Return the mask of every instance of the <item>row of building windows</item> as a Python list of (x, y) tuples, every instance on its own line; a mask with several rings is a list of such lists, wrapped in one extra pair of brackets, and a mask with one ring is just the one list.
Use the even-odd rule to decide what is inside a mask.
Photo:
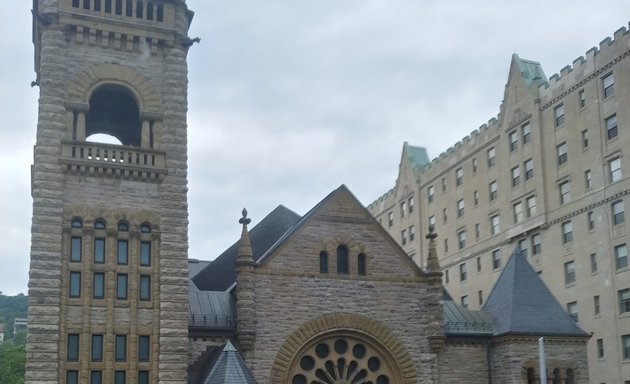
[[(67, 337), (67, 362), (78, 362), (80, 359), (80, 334), (69, 333)], [(93, 334), (91, 336), (90, 361), (97, 362), (103, 361), (104, 341), (104, 334)], [(115, 361), (120, 362), (124, 362), (128, 360), (127, 351), (127, 335), (115, 335), (114, 354)], [(140, 362), (148, 362), (150, 358), (150, 336), (146, 335), (139, 335), (137, 344), (138, 352), (137, 360)]]
[[(625, 335), (621, 335), (622, 360), (630, 360), (630, 334)], [(606, 351), (603, 338), (596, 339), (596, 343), (597, 355), (598, 359), (604, 359), (606, 355), (605, 351)], [(628, 383), (627, 381), (624, 383)]]
[[(630, 313), (630, 288), (626, 288), (617, 291), (617, 296), (619, 312), (620, 315), (626, 314)], [(567, 311), (576, 323), (578, 321), (578, 305), (577, 301), (572, 301), (574, 302), (567, 303)], [(601, 301), (599, 295), (595, 295), (593, 298), (593, 312), (594, 316), (600, 316), (601, 312)], [(575, 275), (574, 265), (573, 267), (573, 271), (567, 272), (572, 274)], [(566, 263), (565, 265), (565, 279), (567, 274)], [(600, 358), (604, 356), (601, 354)]]
[[(338, 275), (346, 275), (350, 274), (349, 261), (349, 254), (347, 246), (343, 245), (338, 245), (336, 252), (336, 270)], [(363, 253), (357, 254), (357, 274), (364, 277), (367, 273), (367, 256)], [(328, 252), (322, 250), (319, 255), (319, 265), (321, 274), (329, 274), (329, 259)]]
[[(603, 95), (603, 98), (606, 99), (614, 95), (614, 77), (612, 71), (603, 76), (601, 79)], [(561, 127), (565, 122), (565, 112), (564, 103), (561, 103), (553, 108), (555, 127)], [(586, 97), (585, 90), (583, 89), (578, 92), (578, 105), (580, 109), (586, 107)]]
[[(628, 268), (628, 254), (626, 243), (614, 246), (613, 250), (614, 264), (617, 270)], [(573, 285), (576, 281), (576, 274), (575, 270), (576, 266), (575, 261), (573, 260), (565, 262), (564, 267), (565, 285)], [(598, 270), (598, 261), (596, 253), (590, 253), (590, 265), (591, 273), (596, 273)]]
[[(91, 370), (89, 378), (89, 384), (104, 384), (104, 378), (103, 371), (99, 370)], [(66, 384), (83, 384), (84, 382), (79, 380), (79, 371), (75, 370), (68, 370), (66, 374)], [(127, 372), (123, 370), (115, 370), (113, 377), (114, 381), (113, 384), (127, 384)], [(137, 384), (150, 384), (150, 372), (146, 370), (139, 370), (137, 373)]]
[[(106, 299), (106, 272), (93, 272), (92, 277), (92, 299)], [(70, 271), (69, 274), (68, 294), (70, 298), (80, 298), (82, 295), (82, 271)], [(116, 300), (127, 300), (129, 291), (129, 275), (125, 273), (118, 273), (116, 276)], [(151, 301), (151, 275), (139, 275), (138, 280), (138, 299), (142, 301)]]
[[(70, 255), (69, 260), (73, 263), (78, 263), (83, 261), (83, 240), (82, 236), (72, 236), (70, 240)], [(97, 237), (93, 241), (93, 262), (96, 264), (101, 264), (106, 263), (106, 239)], [(121, 265), (128, 265), (129, 261), (129, 239), (118, 239), (116, 246), (116, 264)], [(151, 266), (151, 241), (140, 241), (139, 258), (138, 262), (140, 266), (147, 267)]]
[(123, 9), (126, 17), (134, 17), (141, 19), (146, 17), (147, 20), (156, 20), (160, 22), (164, 21), (164, 8), (163, 4), (156, 4), (151, 1), (146, 1), (146, 7), (142, 0), (134, 1), (136, 0), (72, 0), (72, 6), (75, 8), (82, 8), (86, 10), (92, 10), (99, 12), (112, 13), (118, 15), (123, 15)]

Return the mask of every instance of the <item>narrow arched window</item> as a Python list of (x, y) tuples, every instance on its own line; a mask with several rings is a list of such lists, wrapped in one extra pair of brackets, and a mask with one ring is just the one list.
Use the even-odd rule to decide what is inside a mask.
[(325, 251), (321, 251), (319, 255), (319, 263), (320, 273), (323, 274), (327, 274), (328, 272), (328, 253)]
[(357, 261), (358, 271), (358, 275), (363, 276), (367, 275), (366, 274), (366, 255), (362, 253), (358, 255)]
[(348, 274), (349, 272), (348, 254), (348, 250), (346, 246), (345, 245), (341, 245), (337, 247), (337, 273), (340, 274)]
[(536, 376), (535, 372), (533, 368), (528, 368), (527, 371), (527, 383), (530, 384), (535, 384), (537, 383)]
[(147, 2), (147, 20), (153, 20), (154, 8), (153, 2), (149, 2), (151, 1)]
[(89, 10), (90, 8), (90, 0), (84, 0), (83, 3), (83, 8)]
[(125, 232), (129, 230), (129, 223), (123, 220), (119, 222), (117, 227), (118, 229), (118, 231), (122, 231)]
[(130, 17), (133, 16), (133, 4), (132, 0), (126, 0), (126, 16)]
[(151, 233), (151, 227), (149, 223), (146, 222), (142, 224), (140, 229), (141, 231), (141, 233)]
[(575, 384), (575, 374), (573, 369), (570, 368), (566, 370), (566, 378), (565, 383), (568, 384)]
[(94, 11), (100, 12), (101, 10), (101, 0), (94, 0)]
[(138, 18), (142, 18), (144, 17), (143, 13), (144, 9), (143, 3), (142, 1), (138, 1), (136, 4), (136, 17)]
[(158, 4), (157, 9), (157, 19), (160, 23), (161, 22), (164, 20), (164, 11), (163, 4)]
[(115, 0), (115, 13), (118, 15), (122, 15), (122, 0)]
[(82, 220), (79, 218), (73, 218), (71, 222), (71, 227), (74, 228), (82, 228)]
[(557, 368), (553, 370), (553, 376), (552, 383), (555, 384), (560, 384), (561, 382), (561, 376), (560, 369)]
[(77, 8), (80, 6), (80, 0), (72, 0), (72, 7)]
[(106, 224), (104, 220), (102, 219), (97, 219), (96, 221), (95, 219), (94, 228), (97, 229), (106, 229)]
[(112, 0), (105, 0), (105, 12), (107, 13), (111, 13), (112, 11)]

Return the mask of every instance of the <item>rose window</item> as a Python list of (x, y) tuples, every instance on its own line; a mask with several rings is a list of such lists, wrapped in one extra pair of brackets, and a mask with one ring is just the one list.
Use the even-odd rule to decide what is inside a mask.
[(391, 366), (381, 353), (363, 340), (340, 336), (320, 340), (310, 345), (296, 361), (289, 377), (291, 384), (394, 384)]

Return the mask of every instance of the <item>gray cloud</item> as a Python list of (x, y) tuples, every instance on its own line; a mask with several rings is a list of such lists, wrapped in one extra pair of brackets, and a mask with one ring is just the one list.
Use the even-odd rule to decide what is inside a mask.
[[(246, 205), (255, 223), (280, 203), (303, 214), (336, 187), (345, 182), (365, 205), (393, 186), (403, 141), (425, 146), (434, 157), (498, 113), (512, 53), (541, 62), (549, 77), (627, 22), (630, 6), (621, 0), (611, 0), (594, 7), (590, 1), (578, 0), (571, 3), (539, 0), (516, 3), (504, 0), (447, 1), (376, 0), (320, 1), (316, 2), (187, 0), (190, 8), (197, 12), (189, 35), (203, 39), (189, 52), (189, 161), (190, 257), (212, 259), (239, 236), (238, 220), (242, 207)], [(30, 2), (0, 2), (0, 14), (13, 16), (0, 25), (0, 42), (4, 54), (0, 58), (0, 127), (3, 136), (0, 145), (0, 222), (4, 247), (0, 253), (0, 290), (9, 293), (26, 292), (31, 206), (29, 181), (37, 113), (37, 89), (28, 87), (33, 79)]]

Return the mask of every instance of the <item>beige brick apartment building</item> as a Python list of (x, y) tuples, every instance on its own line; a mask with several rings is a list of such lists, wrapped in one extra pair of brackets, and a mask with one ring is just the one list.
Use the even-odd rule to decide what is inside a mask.
[(547, 80), (540, 64), (513, 55), (503, 98), (498, 115), (430, 162), (424, 148), (404, 144), (396, 186), (369, 206), (369, 210), (419, 265), (426, 264), (426, 251), (419, 236), (433, 223), (441, 237), (438, 247), (445, 285), (456, 301), (470, 308), (481, 308), (512, 250), (520, 249), (558, 299), (584, 330), (593, 334), (588, 346), (591, 383), (630, 383), (630, 270), (628, 266), (629, 233), (625, 230), (624, 205), (628, 203), (630, 164), (626, 153), (630, 144), (630, 36), (624, 27), (608, 38)]
[[(35, 47), (35, 68), (40, 94), (32, 180), (33, 210), (26, 369), (26, 384), (213, 384), (217, 383), (326, 384), (515, 383), (537, 384), (539, 376), (537, 342), (539, 336), (545, 336), (549, 378), (566, 384), (587, 383), (589, 375), (585, 345), (591, 336), (573, 322), (520, 252), (503, 258), (505, 265), (484, 310), (470, 309), (453, 301), (445, 289), (436, 244), (443, 240), (431, 228), (417, 227), (427, 237), (425, 262), (420, 268), (343, 185), (302, 217), (281, 206), (249, 231), (247, 212), (243, 211), (241, 239), (210, 263), (188, 261), (187, 153), (187, 51), (193, 41), (186, 35), (193, 17), (184, 0), (34, 0), (33, 5), (33, 39)], [(513, 92), (526, 103), (530, 90), (514, 78)], [(118, 145), (91, 141), (94, 134), (107, 134), (119, 140)], [(529, 122), (524, 105), (516, 123), (519, 128)], [(405, 211), (419, 208), (407, 194)], [(539, 144), (541, 135), (532, 130), (531, 140)], [(445, 226), (438, 225), (445, 238), (452, 237)], [(197, 257), (211, 259), (218, 251)], [(444, 196), (433, 203), (447, 204)], [(451, 252), (442, 261), (450, 264)], [(538, 163), (535, 175), (543, 174)]]

